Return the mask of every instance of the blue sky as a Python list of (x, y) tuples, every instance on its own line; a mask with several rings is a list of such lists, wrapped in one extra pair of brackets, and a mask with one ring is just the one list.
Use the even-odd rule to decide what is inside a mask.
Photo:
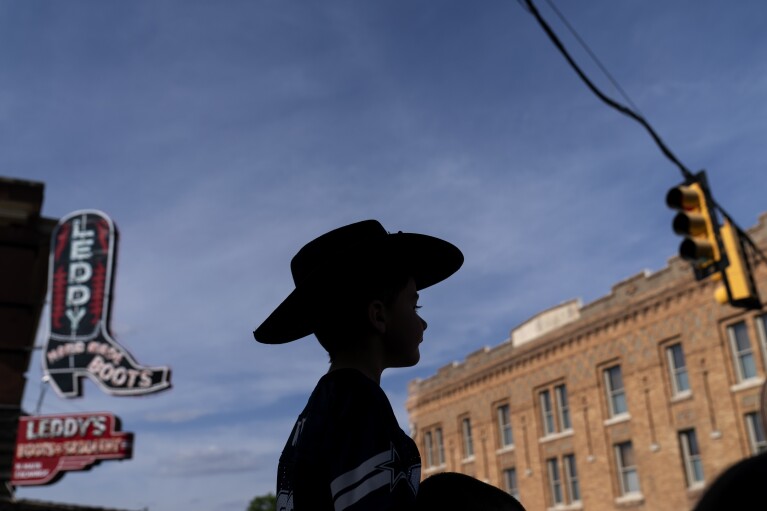
[[(511, 329), (538, 312), (575, 297), (587, 302), (609, 293), (612, 285), (644, 270), (661, 270), (678, 247), (664, 193), (682, 179), (639, 125), (602, 104), (579, 80), (518, 1), (391, 0), (384, 2), (328, 1), (5, 1), (0, 2), (0, 170), (3, 175), (46, 182), (45, 216), (60, 217), (80, 208), (101, 209), (113, 218), (121, 232), (112, 326), (116, 338), (143, 364), (172, 366), (174, 389), (143, 399), (108, 397), (89, 382), (81, 399), (63, 400), (50, 391), (43, 400), (42, 413), (112, 410), (136, 437), (133, 461), (103, 463), (89, 472), (70, 473), (54, 486), (18, 489), (18, 497), (155, 511), (244, 510), (251, 497), (273, 490), (279, 452), (314, 383), (327, 369), (326, 355), (312, 338), (277, 348), (256, 344), (250, 333), (292, 289), (288, 260), (308, 240), (334, 227), (368, 218), (377, 218), (390, 230), (429, 233), (456, 243), (466, 255), (465, 266), (452, 279), (422, 293), (422, 313), (429, 323), (419, 366), (385, 372), (382, 384), (404, 426), (407, 383), (482, 347), (505, 341)], [(767, 146), (767, 7), (760, 1), (554, 1), (676, 154), (691, 170), (707, 169), (715, 198), (746, 228), (765, 210)], [(594, 81), (614, 98), (619, 96), (544, 3), (540, 9)], [(24, 404), (32, 412), (41, 392), (39, 352), (32, 361)]]

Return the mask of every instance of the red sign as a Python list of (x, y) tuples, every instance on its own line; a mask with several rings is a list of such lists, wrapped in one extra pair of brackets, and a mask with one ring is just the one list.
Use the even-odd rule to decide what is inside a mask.
[(24, 485), (43, 485), (53, 483), (69, 471), (87, 470), (103, 460), (120, 460), (132, 458), (133, 434), (120, 432), (120, 419), (110, 413), (83, 413), (74, 414), (20, 417), (11, 484), (19, 486)]
[(43, 358), (43, 368), (53, 387), (61, 397), (78, 397), (82, 395), (81, 378), (88, 377), (109, 394), (124, 396), (147, 394), (170, 388), (170, 368), (141, 366), (123, 346), (116, 341), (110, 330), (110, 318), (118, 236), (116, 227), (108, 216), (97, 210), (83, 210), (72, 213), (61, 219), (53, 233), (49, 282), (51, 291), (50, 332)]

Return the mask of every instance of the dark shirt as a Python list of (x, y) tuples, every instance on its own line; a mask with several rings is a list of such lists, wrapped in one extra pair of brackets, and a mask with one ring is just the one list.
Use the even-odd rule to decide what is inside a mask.
[(305, 408), (298, 418), (280, 458), (277, 485), (277, 511), (336, 510), (361, 511), (390, 510), (405, 511), (413, 508), (419, 486), (421, 462), (415, 443), (399, 426), (387, 397), (379, 385), (355, 369), (342, 369), (328, 373), (320, 379)]

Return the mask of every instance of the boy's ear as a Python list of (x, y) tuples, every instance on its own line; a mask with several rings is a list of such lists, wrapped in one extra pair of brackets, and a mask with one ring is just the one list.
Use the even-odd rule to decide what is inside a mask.
[(382, 334), (386, 332), (386, 308), (382, 301), (378, 300), (372, 300), (368, 306), (368, 319), (372, 327), (377, 333)]

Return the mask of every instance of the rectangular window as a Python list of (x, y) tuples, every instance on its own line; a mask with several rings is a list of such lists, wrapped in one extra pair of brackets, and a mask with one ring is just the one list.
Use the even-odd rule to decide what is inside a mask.
[(472, 435), (470, 418), (464, 418), (462, 421), (463, 443), (464, 447), (464, 458), (470, 458), (474, 456)]
[(728, 334), (730, 341), (736, 373), (739, 382), (753, 378), (757, 376), (754, 356), (748, 334), (746, 323), (742, 321), (727, 327)]
[(424, 443), (426, 463), (426, 467), (430, 467), (434, 466), (433, 450), (432, 433), (428, 430), (424, 435)]
[(666, 348), (666, 352), (672, 387), (672, 391), (675, 396), (689, 391), (690, 387), (688, 377), (685, 358), (681, 343), (678, 343)]
[(640, 492), (639, 478), (633, 452), (633, 444), (629, 441), (614, 445), (616, 460), (616, 464), (618, 471), (619, 485), (622, 495), (626, 495)]
[[(555, 507), (565, 504), (572, 504), (580, 502), (581, 498), (579, 481), (574, 454), (567, 454), (561, 460), (561, 465), (563, 471), (560, 470), (560, 459), (556, 458), (550, 458), (546, 460), (546, 467), (549, 486), (551, 506)], [(564, 482), (562, 475), (564, 473)]]
[(767, 313), (762, 315), (756, 318), (757, 329), (759, 334), (761, 347), (764, 361), (767, 365)]
[(615, 365), (604, 370), (604, 377), (610, 414), (611, 417), (627, 413), (628, 412), (624, 387), (620, 365)]
[(686, 476), (688, 486), (694, 486), (704, 481), (703, 468), (699, 447), (696, 435), (694, 428), (688, 430), (680, 431), (679, 434), (683, 460)]
[(517, 476), (515, 468), (509, 468), (504, 470), (504, 478), (506, 490), (508, 493), (517, 499), (519, 499), (519, 493), (518, 489)]
[(570, 417), (567, 390), (565, 384), (558, 384), (539, 391), (539, 400), (541, 412), (543, 435), (546, 436), (570, 430), (572, 426)]
[(566, 483), (569, 498), (571, 503), (581, 501), (579, 484), (575, 459), (575, 454), (564, 455), (564, 463)]
[(562, 483), (559, 470), (558, 462), (557, 458), (547, 459), (547, 466), (550, 491), (551, 492), (552, 506), (560, 505), (564, 503), (562, 488)]
[(505, 447), (513, 445), (513, 436), (511, 424), (510, 408), (509, 405), (502, 405), (497, 408), (498, 421), (500, 446)]
[(557, 407), (559, 422), (561, 430), (567, 430), (571, 429), (571, 425), (570, 420), (566, 386), (563, 384), (555, 386), (555, 392), (557, 403)]
[(751, 451), (751, 453), (755, 455), (767, 451), (767, 440), (765, 437), (765, 432), (757, 412), (747, 413), (745, 417)]
[(437, 457), (437, 461), (438, 465), (444, 465), (445, 463), (443, 436), (441, 427), (435, 428), (435, 435), (437, 447), (436, 453)]
[(544, 432), (544, 435), (552, 434), (556, 432), (555, 420), (550, 392), (549, 390), (545, 390), (539, 393)]

